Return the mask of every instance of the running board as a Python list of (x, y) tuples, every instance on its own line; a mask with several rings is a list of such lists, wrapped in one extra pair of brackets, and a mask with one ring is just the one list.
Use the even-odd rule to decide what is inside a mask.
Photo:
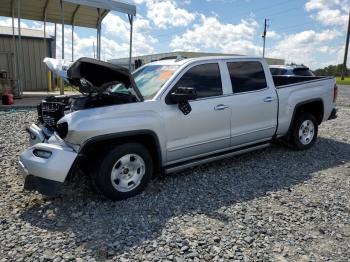
[(243, 149), (238, 149), (231, 151), (218, 154), (212, 155), (198, 159), (191, 160), (180, 163), (175, 165), (175, 164), (168, 167), (165, 167), (164, 171), (166, 174), (171, 173), (177, 172), (188, 168), (200, 165), (206, 163), (231, 157), (234, 156), (242, 154), (261, 149), (268, 147), (272, 144), (268, 143), (264, 143), (266, 144), (261, 144), (253, 146), (247, 147), (241, 148)]

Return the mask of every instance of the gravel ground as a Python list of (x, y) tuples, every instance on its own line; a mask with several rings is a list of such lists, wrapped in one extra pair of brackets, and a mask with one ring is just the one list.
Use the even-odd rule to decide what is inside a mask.
[(17, 173), (16, 160), (21, 151), (27, 147), (27, 135), (22, 129), (36, 119), (34, 111), (16, 111), (0, 112), (0, 261), (103, 261), (107, 260), (130, 261), (350, 261), (350, 87), (342, 87), (340, 91), (338, 119), (322, 124), (317, 144), (309, 151), (297, 152), (276, 145), (267, 149), (199, 167), (153, 181), (144, 193), (128, 200), (112, 202), (90, 192), (85, 179), (66, 185), (61, 195), (55, 198), (47, 198), (36, 193), (22, 192), (23, 180)]

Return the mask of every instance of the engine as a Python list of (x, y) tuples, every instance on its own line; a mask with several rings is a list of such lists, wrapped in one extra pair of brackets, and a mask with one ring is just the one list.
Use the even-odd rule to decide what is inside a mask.
[(64, 116), (64, 112), (70, 109), (69, 104), (69, 98), (66, 96), (59, 97), (51, 96), (43, 100), (37, 107), (38, 117), (38, 121), (40, 122), (50, 129), (54, 128), (58, 120)]
[(94, 94), (85, 95), (63, 96), (52, 96), (48, 97), (41, 102), (37, 107), (38, 115), (38, 121), (41, 123), (51, 131), (60, 131), (61, 126), (57, 126), (57, 123), (65, 114), (76, 111), (86, 109), (113, 105), (131, 103), (136, 102), (137, 100), (134, 95), (130, 94), (113, 93), (109, 92)]

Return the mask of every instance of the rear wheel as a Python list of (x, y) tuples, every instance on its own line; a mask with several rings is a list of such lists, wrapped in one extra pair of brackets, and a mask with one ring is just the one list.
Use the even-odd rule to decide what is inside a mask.
[(135, 143), (128, 143), (126, 144), (119, 145), (107, 153), (104, 159), (102, 159), (101, 164), (98, 168), (99, 169), (95, 178), (95, 183), (99, 190), (107, 197), (113, 200), (119, 200), (134, 196), (142, 191), (149, 181), (152, 175), (153, 165), (151, 156), (148, 150), (143, 145)]
[(291, 141), (290, 141), (294, 148), (298, 150), (303, 150), (308, 149), (312, 147), (316, 141), (318, 132), (318, 123), (316, 119), (312, 114), (308, 113), (304, 113), (299, 116), (296, 120), (293, 126), (292, 132)]

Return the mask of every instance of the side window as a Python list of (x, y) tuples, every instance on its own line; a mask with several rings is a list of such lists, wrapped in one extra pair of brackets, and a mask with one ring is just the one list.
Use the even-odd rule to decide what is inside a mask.
[(176, 85), (176, 87), (192, 87), (196, 89), (198, 98), (202, 98), (221, 95), (223, 94), (222, 87), (219, 65), (216, 63), (207, 64), (199, 65), (193, 67), (186, 72), (181, 78)]
[(246, 61), (244, 62), (232, 62), (228, 63), (228, 68), (230, 75), (233, 91), (234, 93), (238, 93), (254, 91), (263, 89), (267, 87), (265, 75), (262, 65), (258, 62), (252, 62)]

